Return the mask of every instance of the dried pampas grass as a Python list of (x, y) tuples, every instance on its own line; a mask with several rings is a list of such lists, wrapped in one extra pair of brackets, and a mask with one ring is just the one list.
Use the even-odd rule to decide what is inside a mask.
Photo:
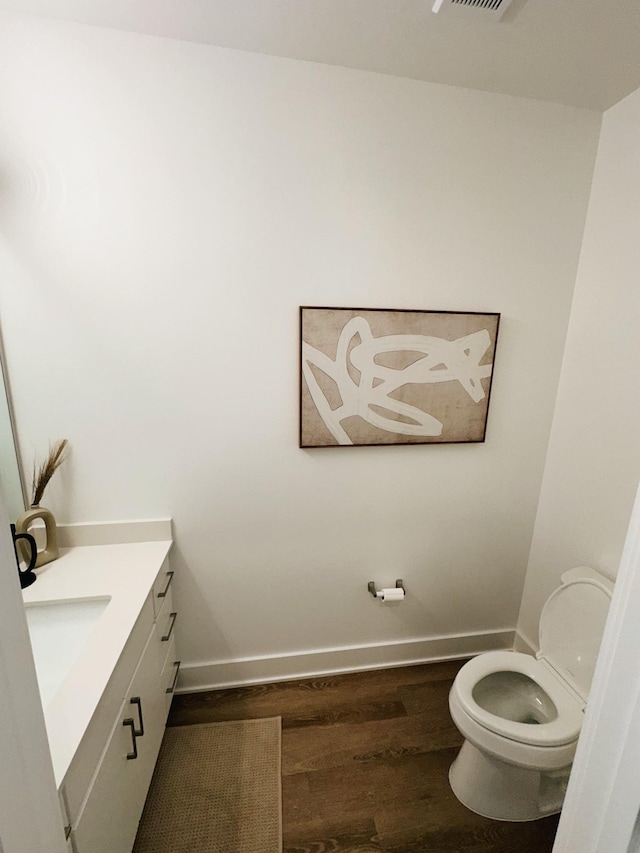
[(32, 506), (39, 505), (47, 485), (58, 467), (64, 462), (67, 457), (65, 450), (68, 443), (68, 439), (62, 439), (57, 441), (49, 447), (49, 452), (46, 460), (38, 466), (35, 461), (34, 464), (32, 482)]

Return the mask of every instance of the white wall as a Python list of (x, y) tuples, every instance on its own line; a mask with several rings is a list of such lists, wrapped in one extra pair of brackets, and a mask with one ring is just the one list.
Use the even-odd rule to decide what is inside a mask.
[[(376, 663), (456, 650), (456, 645), (421, 643), (423, 639), (481, 633), (469, 650), (509, 641), (517, 617), (556, 392), (600, 121), (596, 113), (367, 73), (128, 34), (5, 16), (0, 29), (0, 202), (2, 326), (24, 462), (58, 436), (70, 439), (72, 456), (44, 498), (62, 521), (174, 516), (183, 659), (191, 663), (390, 643), (382, 653), (364, 650), (331, 658), (330, 666)], [(502, 319), (486, 444), (301, 451), (297, 446), (298, 362), (297, 308), (300, 304), (501, 311)], [(206, 670), (205, 680), (288, 674), (315, 665), (287, 658), (258, 668)], [(399, 606), (382, 606), (366, 593), (367, 581), (388, 585), (402, 576), (411, 596)]]
[(640, 315), (640, 240), (640, 90), (606, 112), (604, 117), (551, 436), (519, 622), (519, 633), (537, 646), (537, 626), (541, 607), (566, 568), (588, 564), (614, 578), (616, 574), (640, 473), (640, 335), (637, 328)]

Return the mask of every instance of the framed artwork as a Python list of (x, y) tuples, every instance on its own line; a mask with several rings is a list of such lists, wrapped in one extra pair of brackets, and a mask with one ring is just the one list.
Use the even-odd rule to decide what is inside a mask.
[(300, 448), (339, 446), (477, 442), (484, 442), (500, 313), (421, 311), (315, 307), (300, 307)]

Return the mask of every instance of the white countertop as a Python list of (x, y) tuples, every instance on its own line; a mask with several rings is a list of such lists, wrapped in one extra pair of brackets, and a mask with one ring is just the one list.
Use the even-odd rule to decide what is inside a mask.
[(83, 599), (110, 598), (109, 602), (87, 638), (65, 679), (44, 708), (44, 713), (56, 782), (60, 786), (147, 597), (172, 544), (170, 540), (122, 544), (94, 545), (61, 549), (59, 558), (37, 570), (38, 580), (22, 592), (25, 604), (64, 602)]

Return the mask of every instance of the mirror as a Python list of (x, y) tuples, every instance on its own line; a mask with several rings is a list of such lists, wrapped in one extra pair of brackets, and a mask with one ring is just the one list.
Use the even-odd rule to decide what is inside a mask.
[(26, 506), (25, 496), (26, 492), (18, 457), (16, 437), (11, 410), (9, 390), (1, 344), (0, 345), (0, 478), (10, 521), (14, 522), (24, 511)]

